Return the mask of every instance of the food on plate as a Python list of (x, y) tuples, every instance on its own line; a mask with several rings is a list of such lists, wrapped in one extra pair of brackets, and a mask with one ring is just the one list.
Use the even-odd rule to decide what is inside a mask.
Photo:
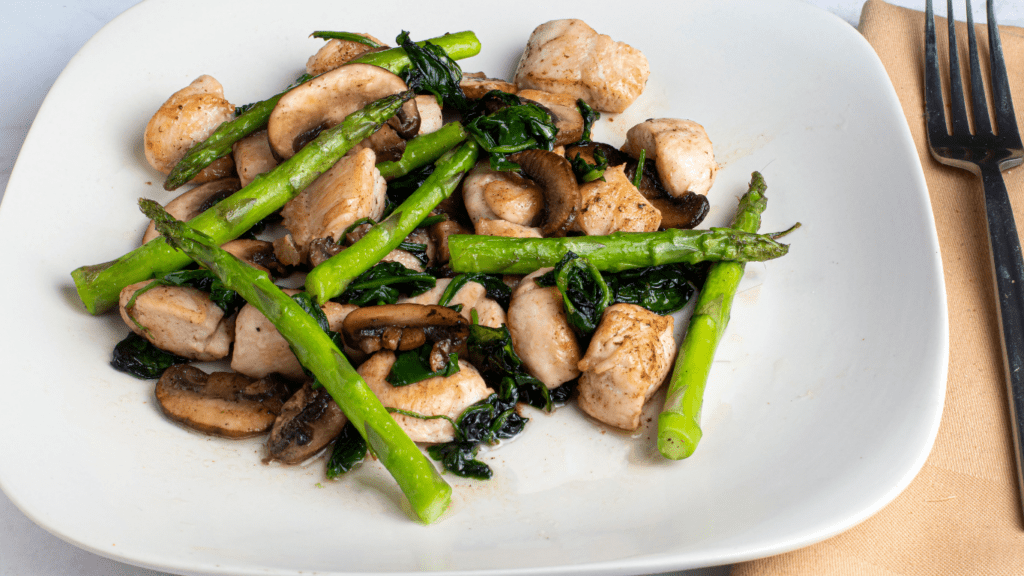
[[(167, 417), (193, 430), (224, 437), (267, 435), (264, 461), (298, 465), (329, 451), (326, 474), (333, 479), (371, 455), (394, 476), (419, 520), (433, 523), (449, 505), (451, 489), (418, 445), (449, 474), (484, 480), (494, 473), (478, 456), (481, 445), (495, 445), (526, 430), (528, 407), (550, 412), (576, 398), (580, 409), (606, 425), (634, 431), (645, 404), (663, 384), (676, 351), (672, 314), (684, 309), (712, 263), (735, 265), (781, 257), (789, 248), (751, 227), (747, 196), (735, 227), (694, 230), (708, 212), (707, 188), (664, 181), (694, 166), (706, 167), (708, 188), (718, 168), (705, 130), (692, 121), (652, 120), (634, 129), (622, 149), (590, 140), (601, 110), (621, 111), (640, 95), (649, 73), (642, 53), (596, 32), (580, 20), (544, 23), (533, 32), (513, 84), (462, 71), (455, 60), (480, 51), (471, 31), (415, 43), (402, 31), (391, 50), (366, 33), (314, 32), (327, 42), (307, 63), (308, 74), (278, 96), (236, 109), (172, 167), (165, 188), (174, 188), (220, 160), (234, 162), (227, 177), (190, 189), (164, 206), (142, 199), (139, 206), (152, 220), (143, 245), (113, 262), (76, 269), (72, 274), (85, 308), (95, 315), (117, 303), (131, 332), (115, 349), (115, 366), (142, 378), (157, 378), (157, 402)], [(566, 49), (589, 69), (585, 74), (544, 60)], [(188, 362), (218, 360), (233, 371), (207, 373)], [(703, 136), (686, 144), (677, 135), (685, 129)]]
[(650, 119), (631, 128), (627, 133), (627, 138), (622, 150), (628, 154), (638, 156), (641, 150), (645, 150), (648, 158), (654, 161), (662, 183), (671, 196), (679, 198), (688, 193), (706, 195), (712, 186), (719, 167), (715, 160), (711, 142), (703, 126), (690, 120), (672, 119)]

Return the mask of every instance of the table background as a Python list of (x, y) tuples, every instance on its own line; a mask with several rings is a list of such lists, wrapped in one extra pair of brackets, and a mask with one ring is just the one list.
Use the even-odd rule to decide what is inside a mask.
[[(22, 143), (49, 89), (68, 62), (85, 43), (108, 22), (135, 4), (140, 0), (5, 0), (0, 9), (0, 151), (0, 202)], [(0, 492), (0, 576), (120, 576), (125, 575), (164, 576), (159, 572), (137, 568), (85, 552), (51, 535), (31, 522)], [(803, 0), (830, 12), (856, 27), (863, 0)], [(1024, 7), (1016, 1), (1002, 0), (996, 7), (997, 20), (1002, 24), (1024, 26)], [(677, 576), (728, 576), (728, 567), (712, 567), (703, 569), (671, 573)], [(923, 9), (923, 0), (889, 0), (892, 4)], [(984, 22), (984, 2), (978, 0), (974, 8), (976, 22)], [(940, 15), (945, 13), (945, 2), (935, 8)], [(1017, 108), (1023, 113), (1024, 103), (1018, 103)]]

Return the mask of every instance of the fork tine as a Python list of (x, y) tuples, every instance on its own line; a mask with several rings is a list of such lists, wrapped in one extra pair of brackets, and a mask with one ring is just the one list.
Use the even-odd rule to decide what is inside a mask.
[(936, 36), (932, 0), (926, 0), (925, 77), (925, 88), (927, 123), (929, 139), (933, 141), (937, 135), (948, 134), (946, 124), (937, 54)]
[(972, 104), (975, 131), (976, 135), (990, 135), (992, 132), (982, 77), (983, 72), (980, 65), (970, 0), (966, 0), (970, 67), (970, 73)]
[(949, 48), (951, 107), (951, 115), (952, 135), (970, 134), (967, 116), (966, 105), (963, 91), (956, 39), (955, 26), (953, 15), (953, 5), (952, 0), (947, 0), (948, 44)]
[(997, 130), (1000, 135), (1016, 139), (1016, 146), (1020, 146), (1020, 139), (1014, 114), (1008, 79), (999, 36), (999, 32), (995, 17), (992, 0), (987, 0), (987, 14), (992, 78), (992, 88)]

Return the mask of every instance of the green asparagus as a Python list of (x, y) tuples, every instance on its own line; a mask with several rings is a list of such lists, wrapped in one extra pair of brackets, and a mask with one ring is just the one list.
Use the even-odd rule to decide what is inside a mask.
[[(192, 226), (220, 244), (234, 239), (297, 195), (355, 145), (381, 127), (408, 100), (414, 96), (411, 90), (400, 94), (382, 98), (351, 114), (340, 124), (321, 133), (315, 140), (270, 172), (257, 177), (253, 182), (190, 221)], [(166, 274), (188, 264), (190, 258), (173, 249), (160, 237), (111, 262), (78, 268), (71, 273), (79, 295), (90, 314), (98, 314), (116, 305), (121, 288), (133, 283)]]
[[(234, 143), (265, 126), (275, 105), (288, 90), (266, 100), (255, 103), (237, 118), (224, 122), (205, 140), (193, 146), (174, 167), (165, 179), (164, 186), (165, 190), (173, 190), (191, 180), (202, 170), (216, 160), (230, 153)], [(474, 33), (470, 31), (458, 32), (416, 43), (420, 45), (428, 41), (443, 48), (454, 59), (461, 59), (470, 57), (480, 53), (480, 44)], [(352, 60), (353, 63), (364, 63), (379, 66), (397, 74), (411, 64), (408, 56), (403, 48), (393, 48), (387, 50), (365, 54)]]
[(769, 236), (748, 233), (728, 228), (713, 228), (709, 230), (670, 229), (661, 232), (639, 233), (614, 233), (608, 236), (589, 236), (554, 238), (515, 238), (469, 235), (456, 235), (449, 237), (450, 266), (456, 272), (478, 272), (502, 274), (527, 274), (540, 268), (554, 266), (570, 251), (587, 258), (601, 271), (619, 272), (630, 269), (673, 263), (732, 260), (739, 261), (762, 261), (784, 256), (789, 246), (777, 242)]
[[(743, 262), (717, 262), (711, 266), (691, 319), (670, 380), (665, 404), (658, 420), (658, 450), (667, 458), (676, 460), (689, 457), (694, 451), (702, 436), (700, 421), (703, 396), (715, 352), (729, 320), (732, 303), (745, 266)], [(732, 228), (752, 233), (757, 232), (767, 201), (765, 197), (766, 184), (760, 173), (753, 172), (748, 191), (742, 198)]]
[(314, 268), (306, 277), (306, 289), (318, 303), (322, 303), (342, 293), (355, 278), (378, 262), (401, 243), (441, 201), (449, 197), (463, 177), (475, 165), (479, 148), (473, 141), (469, 140), (437, 161), (435, 170), (419, 188), (414, 192), (385, 219), (371, 228), (359, 241)]
[(228, 287), (236, 291), (270, 320), (289, 344), (302, 365), (312, 372), (364, 438), (375, 455), (395, 478), (419, 519), (427, 524), (436, 521), (448, 507), (451, 497), (451, 488), (415, 444), (398, 425), (331, 339), (300, 305), (274, 285), (267, 273), (246, 264), (218, 247), (218, 242), (168, 215), (158, 203), (148, 200), (140, 200), (140, 207), (154, 221), (167, 242), (213, 272)]
[(466, 139), (468, 134), (460, 122), (451, 122), (434, 132), (418, 136), (407, 143), (401, 158), (396, 161), (387, 161), (378, 163), (377, 167), (383, 177), (388, 181), (401, 177), (416, 169), (435, 161), (447, 152)]

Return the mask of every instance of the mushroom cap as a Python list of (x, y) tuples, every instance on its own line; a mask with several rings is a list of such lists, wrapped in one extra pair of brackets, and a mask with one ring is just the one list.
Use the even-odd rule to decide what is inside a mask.
[[(269, 117), (267, 131), (270, 144), (275, 153), (283, 159), (288, 159), (323, 130), (341, 123), (345, 117), (370, 102), (386, 96), (407, 90), (405, 82), (398, 76), (382, 68), (366, 64), (347, 64), (312, 79), (286, 93), (279, 101)], [(411, 100), (402, 107), (406, 114), (412, 116), (417, 115), (415, 101)]]
[(286, 402), (272, 428), (267, 444), (268, 454), (264, 461), (268, 462), (274, 460), (287, 464), (298, 464), (314, 456), (339, 435), (347, 420), (344, 414), (324, 388), (314, 389), (308, 382)]
[(288, 390), (283, 381), (273, 375), (257, 380), (236, 373), (216, 372), (209, 374), (189, 365), (178, 365), (167, 369), (156, 384), (155, 395), (161, 410), (171, 419), (189, 428), (208, 434), (230, 438), (245, 438), (262, 434), (271, 429), (288, 396)]
[(468, 99), (480, 99), (487, 93), (493, 90), (498, 90), (508, 93), (515, 94), (517, 90), (515, 85), (504, 80), (487, 77), (484, 72), (476, 72), (474, 73), (464, 73), (459, 85)]
[(393, 350), (410, 350), (423, 345), (429, 341), (442, 346), (449, 352), (465, 353), (465, 343), (469, 333), (469, 323), (458, 313), (448, 307), (407, 303), (364, 307), (354, 311), (347, 316), (342, 327), (342, 333), (347, 344), (368, 354), (382, 349)]
[[(190, 189), (168, 202), (164, 208), (170, 214), (179, 220), (186, 221), (193, 218), (240, 189), (241, 185), (238, 178), (222, 178)], [(143, 244), (160, 235), (156, 230), (154, 222), (150, 221), (142, 240)]]

